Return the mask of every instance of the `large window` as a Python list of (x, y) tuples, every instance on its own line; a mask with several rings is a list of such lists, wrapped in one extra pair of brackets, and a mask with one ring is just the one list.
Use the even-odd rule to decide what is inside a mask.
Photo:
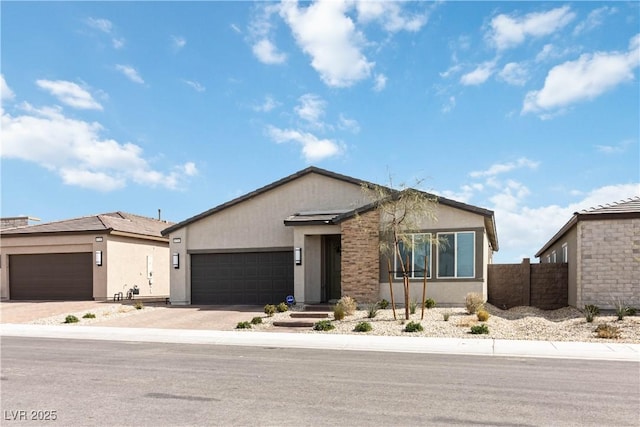
[[(403, 236), (407, 238), (409, 244), (405, 245), (401, 240), (399, 243), (400, 254), (404, 264), (409, 258), (409, 265), (410, 269), (409, 274), (409, 278), (424, 278), (425, 266), (425, 256), (427, 260), (426, 272), (427, 270), (427, 278), (431, 278), (431, 234), (427, 233), (419, 234), (407, 234)], [(402, 267), (397, 257), (394, 268), (396, 278), (402, 278)]]
[(562, 246), (562, 262), (564, 263), (568, 263), (568, 247), (567, 243), (564, 243)]
[(455, 233), (438, 233), (438, 267), (437, 276), (441, 278), (471, 278), (475, 277), (475, 232), (457, 232)]

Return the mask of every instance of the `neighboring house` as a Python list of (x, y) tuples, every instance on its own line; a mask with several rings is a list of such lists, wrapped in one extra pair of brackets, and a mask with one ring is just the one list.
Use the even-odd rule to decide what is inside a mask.
[(48, 223), (23, 226), (2, 230), (0, 244), (0, 295), (3, 300), (108, 300), (121, 291), (126, 298), (127, 291), (135, 285), (139, 290), (139, 296), (169, 296), (169, 241), (160, 231), (172, 223), (121, 212), (115, 212)]
[[(171, 304), (256, 304), (279, 303), (292, 294), (298, 303), (316, 303), (333, 301), (343, 296), (352, 296), (362, 303), (389, 299), (387, 258), (380, 256), (380, 224), (378, 212), (362, 190), (363, 181), (314, 167), (310, 167), (167, 228), (162, 234), (169, 236), (172, 259), (171, 280)], [(417, 244), (414, 263), (416, 269), (424, 264), (424, 255), (428, 256), (428, 296), (443, 304), (462, 304), (467, 292), (487, 293), (487, 267), (498, 248), (494, 216), (491, 211), (440, 197), (437, 207), (437, 223), (426, 221), (417, 229), (412, 231), (417, 242), (424, 240), (427, 233), (448, 240), (450, 245)], [(417, 300), (421, 299), (422, 279), (417, 271), (412, 279), (412, 295)], [(394, 294), (397, 301), (401, 301), (402, 279), (394, 278)]]
[(568, 305), (580, 308), (587, 304), (595, 304), (602, 308), (614, 308), (615, 303), (620, 301), (636, 306), (640, 304), (640, 197), (635, 197), (628, 200), (574, 213), (573, 217), (536, 253), (541, 263), (558, 262), (568, 263)]

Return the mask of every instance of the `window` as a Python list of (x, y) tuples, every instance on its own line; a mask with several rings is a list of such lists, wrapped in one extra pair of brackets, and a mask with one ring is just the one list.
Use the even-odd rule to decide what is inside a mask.
[[(411, 243), (410, 247), (401, 241), (399, 243), (399, 248), (402, 259), (404, 263), (409, 258), (410, 267), (409, 278), (423, 278), (425, 267), (425, 255), (427, 259), (427, 278), (431, 277), (431, 233), (422, 233), (420, 234), (409, 234), (405, 235)], [(396, 256), (395, 269), (395, 278), (402, 278), (402, 267)]]
[(555, 249), (553, 252), (552, 250), (551, 257), (551, 261), (552, 263), (556, 263), (557, 261), (557, 255)]
[(455, 278), (471, 278), (475, 277), (475, 232), (459, 232), (455, 233), (438, 233), (439, 240), (438, 259), (438, 269), (437, 276), (444, 278), (448, 277)]
[(562, 246), (562, 262), (564, 263), (568, 263), (568, 247), (567, 243), (564, 243)]
[(547, 255), (546, 260), (547, 258), (547, 263), (550, 263), (551, 261), (551, 255)]

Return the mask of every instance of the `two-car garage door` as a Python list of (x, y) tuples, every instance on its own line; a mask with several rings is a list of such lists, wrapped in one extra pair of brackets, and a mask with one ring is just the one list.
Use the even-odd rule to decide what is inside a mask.
[(293, 251), (272, 251), (268, 252), (230, 253), (191, 254), (191, 304), (236, 304), (259, 305), (278, 303), (284, 301), (287, 295), (293, 295), (294, 282), (293, 277)]
[(93, 300), (93, 271), (92, 252), (86, 253), (31, 254), (25, 255), (9, 255), (9, 264), (10, 299), (15, 300)]

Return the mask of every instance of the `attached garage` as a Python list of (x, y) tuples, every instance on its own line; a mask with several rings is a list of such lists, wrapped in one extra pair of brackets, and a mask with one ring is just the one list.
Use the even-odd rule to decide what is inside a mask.
[(204, 305), (209, 304), (232, 304), (253, 305), (276, 304), (285, 300), (286, 296), (294, 294), (294, 267), (292, 251), (273, 251), (269, 252), (213, 253), (191, 255), (191, 303)]
[(10, 296), (12, 300), (93, 300), (93, 261), (91, 252), (80, 253), (9, 255)]

